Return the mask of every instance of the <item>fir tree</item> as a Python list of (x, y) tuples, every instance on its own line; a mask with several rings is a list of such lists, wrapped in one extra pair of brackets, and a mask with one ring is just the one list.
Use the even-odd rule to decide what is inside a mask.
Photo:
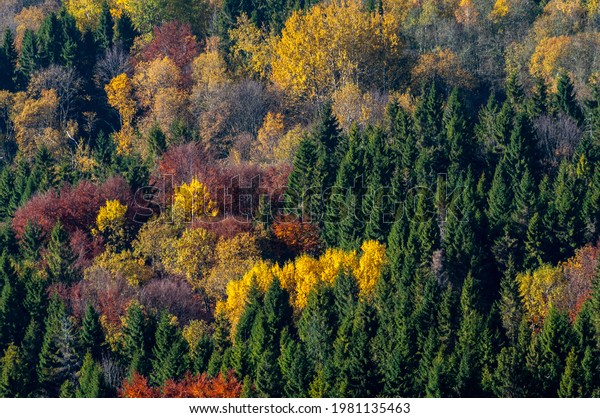
[(114, 44), (120, 44), (125, 52), (129, 52), (134, 42), (134, 40), (138, 33), (135, 29), (131, 20), (131, 19), (127, 13), (122, 13), (120, 17), (118, 17), (115, 23), (114, 40)]
[(281, 339), (281, 354), (278, 360), (283, 380), (283, 394), (287, 397), (295, 398), (307, 396), (307, 390), (310, 380), (310, 372), (304, 349), (302, 344), (294, 340), (286, 329), (282, 334)]
[(21, 47), (21, 52), (19, 56), (18, 63), (20, 83), (21, 86), (25, 86), (28, 84), (30, 76), (38, 69), (38, 53), (36, 37), (33, 31), (27, 28), (24, 32)]
[(562, 71), (559, 75), (557, 82), (557, 90), (553, 98), (553, 110), (556, 112), (561, 112), (571, 117), (579, 124), (583, 122), (583, 115), (576, 98), (574, 88), (569, 75), (566, 71)]
[(24, 362), (18, 347), (12, 343), (5, 349), (2, 359), (0, 361), (0, 397), (5, 398), (17, 398), (24, 397), (27, 395), (25, 387), (26, 377), (26, 372), (28, 365)]
[(16, 66), (18, 54), (15, 47), (12, 33), (8, 27), (7, 27), (4, 32), (3, 40), (0, 51), (0, 73), (5, 74), (0, 81), (0, 90), (4, 90), (13, 91), (15, 87)]
[(42, 387), (49, 396), (56, 396), (59, 386), (66, 381), (72, 383), (75, 379), (75, 375), (79, 368), (79, 361), (77, 353), (77, 343), (74, 331), (74, 327), (70, 319), (66, 314), (64, 305), (55, 296), (51, 301), (48, 309), (48, 313), (46, 321), (46, 327), (43, 340), (37, 369), (39, 382)]
[(96, 31), (96, 40), (99, 50), (102, 52), (112, 47), (114, 35), (114, 22), (107, 2), (103, 1), (98, 24), (98, 27)]
[(147, 369), (147, 351), (146, 336), (147, 322), (143, 310), (139, 304), (134, 304), (128, 308), (125, 318), (123, 330), (123, 340), (124, 344), (123, 355), (129, 366), (130, 372), (136, 371), (143, 374)]
[(75, 397), (80, 398), (98, 398), (102, 396), (103, 376), (102, 368), (94, 360), (92, 354), (88, 351), (85, 356), (83, 362), (82, 367), (79, 373), (78, 386), (75, 392)]
[(148, 144), (150, 152), (155, 156), (160, 156), (166, 149), (166, 138), (158, 123), (154, 123), (150, 129), (148, 136)]
[(49, 276), (54, 282), (71, 283), (76, 279), (76, 274), (74, 264), (76, 257), (71, 248), (67, 234), (59, 220), (54, 226), (51, 232), (48, 247), (48, 251), (45, 257), (48, 267)]
[(151, 379), (154, 384), (159, 385), (163, 384), (167, 379), (176, 379), (181, 377), (186, 369), (186, 365), (184, 359), (184, 341), (177, 327), (172, 322), (173, 318), (168, 312), (163, 311), (159, 319), (156, 331), (155, 345), (152, 351), (153, 354)]
[(61, 60), (62, 28), (55, 13), (50, 13), (43, 21), (37, 33), (37, 37), (39, 60), (42, 66), (46, 66), (52, 64), (60, 64)]
[(102, 347), (104, 343), (104, 336), (100, 322), (99, 315), (91, 304), (89, 304), (86, 309), (84, 317), (82, 321), (82, 327), (80, 337), (80, 345), (83, 350), (92, 354), (95, 359), (99, 358)]

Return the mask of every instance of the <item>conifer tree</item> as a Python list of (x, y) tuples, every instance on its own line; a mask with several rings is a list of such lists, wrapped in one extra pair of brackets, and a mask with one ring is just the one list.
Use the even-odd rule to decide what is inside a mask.
[(562, 398), (570, 398), (577, 397), (581, 389), (577, 386), (576, 379), (580, 372), (579, 371), (577, 362), (577, 358), (574, 347), (569, 353), (566, 359), (566, 363), (563, 374), (562, 374), (558, 391), (558, 396)]
[(61, 60), (62, 30), (61, 26), (55, 13), (50, 13), (43, 21), (37, 33), (37, 37), (39, 61), (42, 66), (47, 66), (51, 64), (60, 64)]
[(295, 157), (293, 169), (289, 176), (287, 188), (284, 197), (286, 213), (292, 213), (302, 217), (318, 216), (320, 204), (322, 187), (323, 175), (318, 167), (318, 151), (315, 142), (310, 138), (306, 138), (301, 141)]
[(48, 308), (45, 331), (41, 349), (37, 371), (40, 384), (45, 392), (50, 396), (56, 396), (59, 386), (66, 381), (72, 383), (75, 379), (75, 375), (78, 370), (80, 365), (77, 353), (77, 341), (75, 336), (73, 323), (66, 313), (64, 305), (57, 297), (53, 297)]
[(25, 325), (27, 320), (23, 306), (23, 291), (22, 286), (12, 265), (5, 249), (0, 257), (0, 285), (2, 286), (0, 290), (0, 350), (2, 350), (12, 341), (19, 341), (22, 334), (22, 329)]
[(294, 398), (307, 396), (307, 391), (310, 380), (310, 371), (303, 345), (292, 337), (287, 329), (282, 333), (281, 342), (281, 354), (278, 360), (283, 380), (283, 393), (286, 397), (290, 397)]
[(74, 264), (76, 257), (71, 248), (67, 233), (59, 220), (54, 226), (51, 232), (48, 247), (48, 251), (45, 257), (48, 267), (49, 276), (54, 282), (71, 283), (76, 279), (76, 274)]
[(34, 366), (38, 362), (42, 344), (43, 337), (40, 325), (36, 320), (32, 319), (27, 327), (21, 346), (21, 353), (24, 364), (29, 365), (26, 369), (26, 373), (24, 380), (25, 393), (30, 394), (38, 387), (38, 378), (36, 369)]
[(569, 75), (566, 71), (562, 71), (559, 75), (557, 82), (557, 90), (553, 98), (553, 110), (556, 112), (561, 112), (574, 119), (579, 124), (583, 122), (583, 115), (576, 98), (574, 88)]
[(15, 86), (16, 65), (17, 61), (17, 54), (12, 33), (8, 27), (4, 30), (3, 39), (0, 51), (0, 72), (4, 75), (0, 81), (0, 90), (4, 90), (13, 91)]
[(556, 396), (558, 389), (559, 391), (561, 377), (564, 372), (566, 359), (573, 345), (573, 336), (568, 317), (565, 313), (558, 311), (556, 308), (552, 307), (546, 319), (542, 330), (539, 336), (539, 368), (538, 372), (540, 377), (538, 384), (540, 385), (541, 395), (551, 397)]
[(27, 395), (25, 386), (26, 372), (28, 364), (24, 363), (20, 350), (15, 344), (11, 343), (6, 349), (0, 362), (0, 397), (5, 398), (17, 398), (24, 397)]
[(30, 76), (38, 69), (38, 54), (37, 41), (34, 32), (27, 28), (24, 32), (21, 47), (21, 52), (19, 56), (18, 63), (20, 86), (24, 87), (28, 84)]
[(123, 355), (129, 366), (130, 372), (136, 371), (142, 374), (146, 372), (148, 358), (147, 351), (146, 336), (147, 322), (141, 306), (137, 303), (131, 305), (127, 310), (124, 322), (123, 333), (123, 340), (124, 344)]
[(104, 336), (100, 322), (99, 315), (92, 305), (90, 303), (86, 309), (84, 317), (82, 321), (82, 327), (80, 337), (80, 345), (83, 351), (90, 352), (95, 359), (98, 359), (104, 342)]
[(99, 50), (102, 52), (112, 47), (113, 43), (114, 33), (114, 22), (107, 2), (103, 1), (98, 24), (98, 27), (96, 31), (96, 40)]
[(102, 396), (102, 390), (103, 380), (102, 368), (94, 360), (92, 354), (88, 351), (85, 355), (81, 369), (79, 373), (78, 386), (75, 392), (75, 397), (80, 398), (97, 398)]
[(152, 125), (148, 134), (148, 144), (150, 152), (155, 156), (160, 156), (166, 149), (166, 138), (158, 123)]
[(155, 345), (152, 351), (153, 354), (151, 380), (154, 384), (159, 385), (163, 384), (167, 379), (176, 379), (182, 377), (186, 369), (184, 345), (184, 341), (176, 325), (172, 323), (173, 318), (168, 312), (163, 311), (159, 319), (156, 331), (155, 341)]
[(115, 44), (120, 44), (125, 52), (129, 52), (133, 44), (134, 40), (137, 35), (137, 32), (134, 27), (130, 17), (127, 13), (123, 13), (115, 20), (114, 41)]

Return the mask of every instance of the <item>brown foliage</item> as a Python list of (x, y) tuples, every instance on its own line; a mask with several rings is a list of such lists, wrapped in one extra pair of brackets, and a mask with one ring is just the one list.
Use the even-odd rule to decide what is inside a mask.
[(319, 253), (323, 247), (318, 228), (315, 224), (301, 220), (293, 216), (287, 215), (276, 218), (272, 226), (272, 232), (283, 248), (287, 248), (291, 255), (308, 254), (314, 255)]

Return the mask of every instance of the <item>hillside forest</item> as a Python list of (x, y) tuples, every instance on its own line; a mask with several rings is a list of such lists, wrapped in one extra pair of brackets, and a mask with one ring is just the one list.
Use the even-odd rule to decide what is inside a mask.
[(600, 1), (587, 0), (0, 0), (0, 397), (596, 397), (600, 391)]

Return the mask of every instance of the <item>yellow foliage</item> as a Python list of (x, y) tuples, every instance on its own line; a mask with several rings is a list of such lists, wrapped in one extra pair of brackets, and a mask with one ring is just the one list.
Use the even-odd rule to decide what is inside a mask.
[(435, 50), (422, 54), (412, 71), (413, 82), (417, 85), (428, 82), (437, 77), (442, 79), (451, 86), (470, 88), (474, 86), (475, 82), (475, 78), (467, 70), (463, 69), (455, 53), (449, 49), (436, 48)]
[(136, 257), (128, 250), (119, 253), (115, 253), (111, 251), (106, 251), (96, 258), (93, 267), (105, 269), (114, 275), (119, 274), (123, 276), (131, 286), (138, 286), (149, 280), (154, 275), (150, 267), (146, 266), (143, 259)]
[(124, 227), (125, 221), (125, 215), (127, 210), (127, 206), (122, 204), (117, 200), (107, 200), (104, 206), (101, 207), (97, 215), (96, 224), (97, 232), (103, 233), (107, 231), (119, 231)]
[(471, 26), (477, 23), (479, 18), (479, 14), (473, 4), (472, 0), (461, 0), (454, 14), (457, 22), (466, 26)]
[(272, 42), (267, 36), (265, 32), (256, 27), (244, 13), (238, 19), (234, 28), (229, 31), (229, 36), (233, 42), (232, 51), (234, 59), (247, 75), (256, 75), (263, 78), (268, 76), (270, 70), (269, 68), (272, 58)]
[(16, 26), (15, 46), (20, 52), (24, 34), (27, 29), (37, 32), (41, 25), (46, 15), (43, 9), (37, 6), (32, 6), (28, 7), (24, 7), (14, 18), (17, 28)]
[(277, 146), (273, 151), (273, 156), (276, 161), (286, 162), (292, 164), (299, 145), (306, 133), (305, 129), (301, 125), (297, 125), (291, 129), (282, 137)]
[(344, 251), (340, 249), (328, 249), (322, 256), (317, 259), (307, 255), (303, 255), (281, 267), (264, 261), (259, 261), (239, 280), (233, 280), (228, 283), (226, 290), (227, 299), (218, 303), (218, 311), (228, 318), (234, 330), (246, 305), (248, 293), (254, 282), (260, 292), (265, 293), (274, 278), (278, 277), (283, 288), (290, 292), (290, 302), (296, 311), (301, 310), (306, 306), (310, 292), (319, 284), (332, 287), (339, 272), (344, 271), (351, 272), (356, 278), (362, 297), (367, 299), (371, 297), (383, 266), (387, 262), (385, 254), (385, 246), (375, 241), (367, 241), (362, 244), (360, 258), (356, 251)]
[(510, 9), (510, 1), (508, 0), (496, 0), (492, 11), (490, 15), (491, 20), (498, 20), (504, 17), (509, 13)]
[(545, 265), (534, 271), (533, 273), (529, 272), (517, 275), (517, 281), (519, 284), (519, 290), (524, 306), (527, 317), (530, 323), (536, 326), (541, 327), (549, 311), (552, 306), (559, 307), (558, 305), (564, 298), (564, 293), (566, 289), (567, 281), (563, 272), (562, 268)]
[(131, 124), (135, 113), (135, 101), (133, 98), (133, 85), (129, 77), (124, 72), (111, 80), (105, 87), (109, 105), (116, 109), (119, 113), (121, 117), (121, 121), (122, 125)]
[(174, 220), (180, 223), (187, 222), (191, 222), (195, 219), (200, 219), (206, 217), (214, 217), (219, 213), (215, 203), (211, 198), (208, 188), (194, 177), (191, 182), (183, 184), (175, 190), (173, 201), (172, 212)]
[(52, 153), (60, 150), (62, 144), (61, 137), (57, 129), (57, 122), (56, 118), (59, 104), (59, 100), (55, 90), (51, 89), (49, 90), (42, 90), (39, 98), (28, 98), (24, 95), (14, 95), (14, 105), (12, 109), (16, 140), (19, 146), (19, 150), (29, 157), (33, 156), (39, 147), (45, 145)]
[(201, 280), (212, 264), (213, 262), (213, 249), (215, 242), (215, 238), (213, 234), (201, 228), (195, 228), (185, 230), (180, 238), (173, 242), (173, 252), (164, 254), (162, 261), (167, 271), (172, 273), (184, 275), (190, 284), (195, 288), (202, 288)]
[(214, 254), (215, 263), (203, 284), (204, 289), (209, 297), (216, 299), (222, 299), (225, 295), (226, 287), (229, 282), (241, 279), (248, 270), (259, 260), (260, 256), (257, 241), (254, 235), (249, 233), (242, 233), (230, 238), (223, 238), (218, 241)]
[(263, 124), (259, 130), (257, 135), (258, 145), (254, 150), (252, 158), (253, 161), (263, 163), (270, 163), (274, 162), (275, 158), (276, 149), (284, 133), (284, 116), (279, 113), (268, 112), (264, 119)]
[(189, 324), (184, 327), (182, 331), (182, 335), (188, 344), (191, 353), (196, 353), (197, 347), (201, 337), (209, 333), (209, 326), (205, 321), (201, 320), (191, 320)]
[(141, 105), (147, 108), (152, 107), (155, 97), (161, 90), (170, 89), (176, 89), (180, 86), (181, 80), (180, 70), (170, 58), (166, 56), (165, 57), (156, 59), (150, 62), (143, 62), (137, 65), (133, 80), (133, 84), (136, 89), (136, 95)]
[(399, 25), (395, 16), (389, 13), (372, 13), (363, 9), (361, 2), (356, 0), (342, 1), (335, 0), (325, 4), (318, 4), (306, 12), (294, 12), (287, 21), (280, 37), (275, 44), (272, 64), (272, 79), (276, 84), (298, 96), (319, 100), (326, 98), (340, 86), (351, 81), (356, 82), (363, 88), (386, 88), (389, 81), (388, 77), (399, 63), (401, 48), (401, 42), (398, 35)]
[(201, 89), (205, 93), (212, 91), (228, 82), (229, 80), (226, 74), (226, 64), (224, 60), (217, 49), (212, 50), (207, 50), (194, 59), (192, 64), (193, 76), (197, 88)]

